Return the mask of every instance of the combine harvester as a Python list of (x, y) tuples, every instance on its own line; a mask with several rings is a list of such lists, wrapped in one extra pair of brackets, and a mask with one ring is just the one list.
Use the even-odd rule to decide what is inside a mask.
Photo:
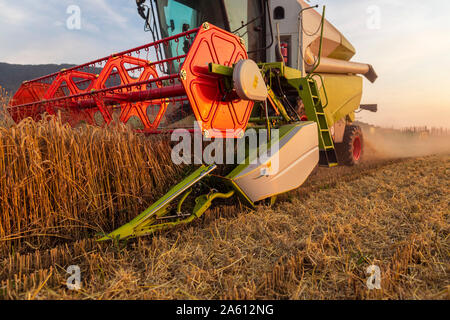
[[(247, 160), (219, 171), (215, 163), (201, 166), (135, 219), (102, 239), (124, 239), (146, 235), (175, 226), (188, 223), (202, 216), (215, 199), (228, 199), (236, 195), (250, 206), (265, 199), (273, 200), (278, 195), (300, 187), (317, 165), (332, 167), (339, 164), (355, 165), (360, 162), (363, 151), (363, 139), (361, 129), (353, 123), (357, 109), (377, 110), (374, 106), (360, 106), (363, 82), (362, 75), (372, 82), (378, 77), (371, 65), (350, 61), (356, 51), (346, 38), (324, 18), (325, 7), (321, 15), (302, 0), (150, 0), (137, 0), (138, 12), (145, 20), (146, 29), (152, 32), (154, 42), (47, 76), (24, 83), (11, 101), (9, 112), (16, 122), (29, 117), (39, 121), (43, 114), (58, 115), (73, 126), (83, 123), (101, 126), (109, 124), (115, 119), (133, 125), (138, 132), (149, 134), (172, 133), (175, 129), (184, 128), (195, 134), (195, 121), (205, 138), (222, 138), (226, 141), (242, 140), (247, 129), (266, 130), (268, 139), (252, 150), (246, 150)], [(254, 161), (257, 149), (268, 150), (268, 157), (263, 161)], [(214, 170), (227, 173), (213, 175)], [(209, 192), (199, 195), (206, 187)], [(276, 128), (278, 135), (270, 135)]]

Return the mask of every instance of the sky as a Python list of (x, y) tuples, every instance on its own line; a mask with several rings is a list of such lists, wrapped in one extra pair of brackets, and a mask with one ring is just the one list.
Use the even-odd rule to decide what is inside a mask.
[[(372, 64), (380, 77), (374, 85), (364, 80), (363, 103), (378, 103), (379, 113), (360, 112), (357, 119), (373, 124), (386, 127), (429, 126), (450, 128), (450, 1), (430, 0), (310, 0), (311, 4), (327, 5), (327, 19), (337, 27), (356, 48), (357, 54), (352, 60)], [(135, 0), (0, 0), (0, 62), (23, 64), (68, 63), (78, 64), (150, 42), (151, 38), (149, 33), (144, 32), (143, 20), (137, 15)], [(68, 28), (67, 21), (74, 23), (70, 18), (75, 11), (67, 12), (73, 4), (80, 8), (81, 20), (80, 28)]]

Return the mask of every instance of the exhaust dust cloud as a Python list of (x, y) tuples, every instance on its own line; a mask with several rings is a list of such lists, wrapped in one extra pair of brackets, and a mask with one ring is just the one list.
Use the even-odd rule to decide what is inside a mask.
[(450, 154), (450, 135), (446, 132), (439, 132), (439, 133), (427, 131), (419, 132), (412, 132), (369, 127), (363, 128), (366, 147), (365, 156), (368, 159), (378, 159), (401, 158), (426, 156), (438, 154)]

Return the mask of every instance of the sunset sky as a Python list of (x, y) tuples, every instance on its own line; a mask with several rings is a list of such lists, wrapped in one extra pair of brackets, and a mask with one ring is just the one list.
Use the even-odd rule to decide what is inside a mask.
[[(353, 60), (372, 64), (380, 77), (374, 85), (365, 80), (364, 103), (378, 103), (380, 111), (376, 114), (365, 112), (358, 114), (359, 119), (376, 125), (400, 127), (425, 125), (450, 128), (450, 41), (450, 2), (439, 0), (420, 1), (416, 0), (311, 0), (311, 4), (325, 4), (327, 8), (327, 18), (347, 37), (358, 51)], [(151, 41), (150, 35), (143, 30), (143, 21), (137, 14), (134, 0), (47, 0), (43, 1), (31, 0), (14, 1), (0, 0), (0, 62), (23, 64), (66, 63), (81, 63)], [(69, 5), (78, 5), (81, 10), (81, 30), (69, 30), (65, 23), (69, 16), (66, 12)], [(379, 12), (379, 25), (373, 25), (373, 13)]]

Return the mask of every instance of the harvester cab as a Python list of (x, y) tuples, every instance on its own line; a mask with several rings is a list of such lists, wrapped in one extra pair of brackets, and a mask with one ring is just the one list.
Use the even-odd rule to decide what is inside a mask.
[[(154, 39), (167, 38), (181, 33), (191, 29), (200, 27), (205, 21), (229, 32), (238, 35), (244, 40), (246, 47), (251, 59), (258, 61), (266, 61), (264, 56), (266, 37), (266, 28), (265, 30), (268, 4), (265, 0), (233, 1), (228, 0), (224, 1), (196, 0), (198, 1), (186, 0), (175, 1), (173, 0), (164, 0), (152, 1), (137, 0), (138, 11), (145, 20), (146, 30), (151, 32)], [(173, 56), (177, 51), (177, 47), (170, 47), (163, 53), (167, 56)], [(182, 49), (186, 49), (189, 47), (185, 42)]]
[[(73, 126), (83, 123), (103, 126), (117, 120), (130, 125), (139, 133), (150, 134), (182, 132), (216, 140), (210, 144), (215, 148), (213, 160), (207, 162), (201, 155), (202, 165), (135, 219), (101, 239), (124, 239), (146, 235), (178, 225), (188, 223), (202, 215), (216, 199), (228, 199), (236, 195), (251, 207), (259, 202), (300, 187), (318, 164), (331, 168), (341, 163), (352, 165), (360, 163), (363, 150), (363, 137), (359, 127), (352, 125), (362, 97), (362, 75), (374, 82), (377, 76), (371, 65), (350, 61), (356, 52), (348, 40), (325, 19), (325, 7), (322, 15), (302, 0), (146, 0), (137, 0), (138, 13), (145, 21), (145, 30), (152, 32), (153, 42), (140, 47), (118, 53), (54, 74), (25, 82), (12, 99), (9, 111), (16, 122), (28, 117), (40, 120), (43, 114), (58, 115)], [(221, 144), (227, 144), (226, 161), (217, 157)]]

